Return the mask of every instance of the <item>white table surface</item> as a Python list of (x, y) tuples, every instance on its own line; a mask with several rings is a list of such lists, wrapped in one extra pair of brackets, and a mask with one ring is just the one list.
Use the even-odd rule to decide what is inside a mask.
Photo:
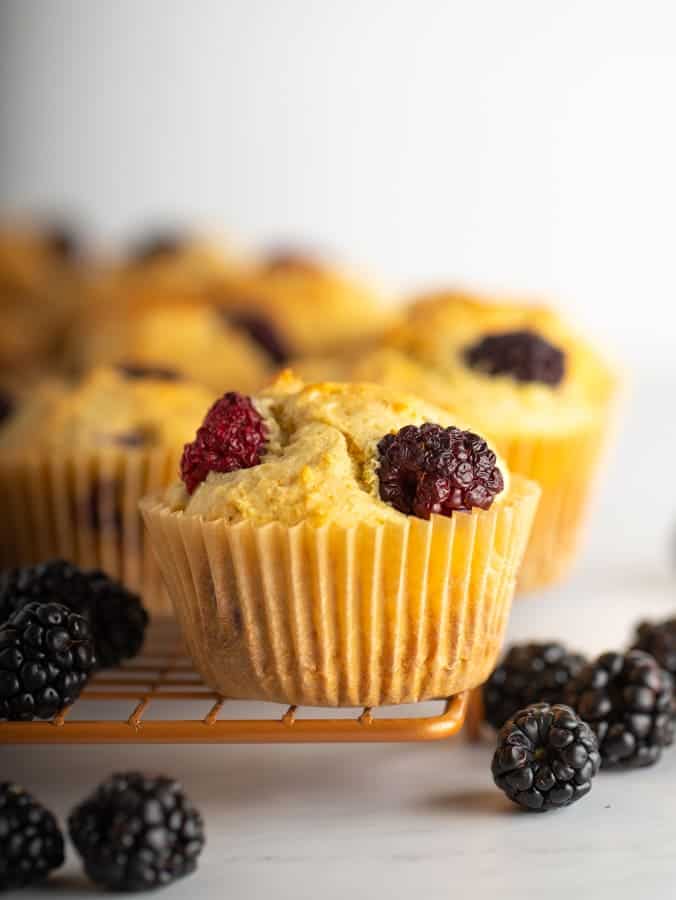
[[(180, 778), (205, 817), (208, 842), (197, 873), (162, 892), (166, 900), (182, 897), (291, 900), (365, 898), (501, 898), (548, 897), (671, 898), (676, 895), (676, 748), (655, 768), (633, 773), (599, 775), (589, 796), (568, 810), (542, 815), (518, 812), (493, 786), (490, 773), (491, 744), (472, 746), (460, 739), (426, 745), (0, 748), (0, 777), (18, 780), (61, 815), (111, 771), (133, 768), (164, 772)], [(606, 474), (587, 549), (574, 577), (562, 588), (517, 603), (511, 623), (511, 638), (560, 637), (592, 652), (625, 645), (635, 620), (644, 615), (668, 615), (676, 605), (676, 587), (668, 562), (669, 528), (676, 515), (676, 434), (671, 420), (671, 385), (656, 376), (636, 386), (619, 445)], [(84, 880), (74, 851), (69, 847), (68, 863), (47, 887), (17, 896), (90, 898), (101, 896)]]

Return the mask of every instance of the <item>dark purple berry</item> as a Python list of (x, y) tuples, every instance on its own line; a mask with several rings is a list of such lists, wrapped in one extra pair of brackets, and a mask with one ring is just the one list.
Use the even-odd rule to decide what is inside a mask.
[(378, 448), (380, 463), (378, 471), (381, 499), (403, 513), (428, 520), (431, 514), (451, 516), (454, 511), (468, 511), (473, 508), (488, 509), (496, 496), (504, 487), (503, 477), (496, 465), (496, 455), (482, 438), (475, 434), (452, 426), (445, 428), (428, 422), (421, 426), (406, 426), (395, 434), (388, 434), (379, 441)]
[(136, 264), (144, 264), (175, 256), (186, 246), (187, 240), (185, 235), (168, 231), (152, 234), (136, 242), (130, 253), (131, 260)]
[(64, 863), (64, 843), (63, 836), (54, 815), (20, 787), (8, 782), (1, 782), (0, 787), (0, 891), (16, 889), (35, 884), (43, 880), (54, 870)]
[(557, 642), (531, 643), (512, 645), (503, 659), (483, 687), (484, 714), (487, 722), (497, 729), (518, 710), (535, 703), (562, 703), (570, 680), (577, 674), (586, 661), (581, 655), (568, 651), (566, 647)]
[(68, 822), (71, 839), (82, 859), (86, 873), (93, 882), (110, 890), (131, 892), (149, 890), (165, 886), (194, 872), (204, 844), (204, 830), (201, 816), (186, 796), (178, 782), (164, 776), (146, 776), (139, 773), (126, 773), (112, 775), (70, 813)]
[(258, 345), (268, 356), (273, 363), (279, 366), (285, 364), (290, 357), (289, 349), (273, 324), (265, 318), (252, 312), (222, 309), (220, 313), (226, 322), (234, 328), (244, 331), (252, 341)]
[(202, 425), (198, 430), (194, 441), (185, 445), (181, 461), (181, 477), (189, 493), (193, 493), (197, 486), (205, 480), (210, 471), (224, 473), (255, 466), (260, 463), (266, 439), (266, 428), (262, 417), (249, 398), (235, 392), (229, 392), (215, 402), (208, 412)]
[(518, 330), (504, 333), (488, 334), (465, 351), (465, 358), (469, 366), (490, 375), (509, 375), (522, 382), (539, 382), (555, 387), (562, 381), (565, 373), (565, 356), (563, 351), (551, 344), (535, 332), (528, 330)]
[(492, 772), (496, 785), (515, 803), (530, 811), (544, 811), (569, 806), (589, 793), (592, 780), (599, 770), (600, 762), (597, 739), (592, 729), (567, 706), (541, 703), (532, 705), (516, 712), (501, 728), (492, 762)]
[(156, 365), (148, 365), (130, 362), (128, 363), (120, 363), (116, 367), (119, 373), (131, 380), (144, 379), (148, 379), (168, 381), (179, 381), (183, 377), (179, 371), (174, 368)]
[(606, 653), (584, 666), (570, 683), (566, 695), (567, 701), (592, 728), (597, 735), (604, 767), (634, 768), (653, 764), (660, 758), (663, 748), (673, 743), (674, 727), (672, 719), (673, 681), (669, 673), (661, 669), (653, 657), (639, 649), (625, 653)]
[(0, 389), (0, 425), (6, 420), (10, 418), (14, 411), (15, 407), (14, 399), (10, 393), (3, 389)]

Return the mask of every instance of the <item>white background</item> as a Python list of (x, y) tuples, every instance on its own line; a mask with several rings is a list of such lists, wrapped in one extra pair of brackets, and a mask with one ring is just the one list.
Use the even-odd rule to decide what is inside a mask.
[(670, 348), (674, 327), (673, 229), (676, 206), (676, 119), (674, 115), (676, 7), (667, 0), (617, 3), (610, 0), (476, 0), (472, 2), (373, 0), (178, 0), (4, 0), (0, 6), (0, 206), (71, 209), (105, 234), (121, 234), (145, 221), (196, 219), (220, 224), (247, 240), (293, 238), (325, 247), (401, 286), (457, 281), (547, 294), (558, 299), (628, 358), (651, 360), (656, 347)]
[[(293, 238), (325, 247), (402, 287), (454, 280), (552, 295), (626, 362), (629, 389), (615, 452), (607, 465), (587, 548), (571, 581), (550, 593), (518, 602), (511, 626), (512, 638), (558, 637), (591, 652), (625, 646), (634, 622), (645, 615), (673, 615), (676, 594), (670, 563), (675, 502), (674, 242), (676, 146), (676, 7), (673, 3), (527, 0), (489, 2), (262, 0), (175, 2), (116, 0), (0, 0), (0, 208), (71, 209), (108, 239), (124, 235), (144, 222), (196, 220), (215, 223), (250, 242)], [(409, 900), (413, 891), (428, 898), (633, 897), (673, 898), (676, 834), (672, 803), (676, 750), (656, 769), (625, 776), (600, 776), (589, 798), (570, 811), (544, 818), (513, 814), (489, 781), (490, 747), (434, 745), (409, 747), (64, 749), (0, 747), (0, 776), (22, 780), (62, 815), (113, 768), (162, 768), (182, 778), (206, 815), (209, 843), (199, 874), (162, 894), (171, 897)], [(90, 897), (72, 851), (59, 896)]]

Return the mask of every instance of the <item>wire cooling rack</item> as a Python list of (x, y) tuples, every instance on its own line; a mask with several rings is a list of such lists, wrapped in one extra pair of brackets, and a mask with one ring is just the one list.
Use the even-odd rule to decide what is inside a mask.
[[(468, 705), (468, 694), (461, 694), (441, 702), (441, 711), (431, 715), (423, 715), (424, 704), (400, 709), (395, 717), (383, 709), (333, 710), (266, 704), (246, 704), (221, 697), (208, 688), (194, 668), (175, 623), (163, 621), (152, 626), (142, 655), (117, 669), (104, 671), (96, 675), (74, 704), (61, 710), (51, 721), (0, 722), (0, 744), (119, 744), (168, 743), (203, 744), (211, 743), (404, 742), (440, 740), (457, 733), (463, 725)], [(246, 715), (237, 717), (238, 710)]]

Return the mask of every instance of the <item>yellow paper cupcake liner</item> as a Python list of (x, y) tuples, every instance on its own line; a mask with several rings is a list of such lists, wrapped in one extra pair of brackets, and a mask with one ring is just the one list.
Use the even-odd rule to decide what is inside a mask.
[(456, 694), (483, 682), (494, 666), (503, 638), (516, 579), (538, 501), (539, 488), (530, 481), (514, 477), (509, 497), (489, 510), (423, 520), (410, 518), (399, 524), (312, 527), (304, 523), (290, 528), (276, 523), (257, 528), (249, 523), (231, 525), (171, 511), (160, 497), (148, 497), (140, 507), (178, 618), (196, 666), (208, 685), (225, 697), (322, 706), (369, 706), (411, 702)]
[(599, 411), (596, 417), (584, 428), (569, 434), (532, 437), (525, 436), (507, 440), (496, 439), (495, 444), (512, 472), (516, 472), (541, 484), (542, 492), (531, 536), (517, 582), (517, 594), (524, 593), (551, 585), (563, 579), (567, 575), (577, 556), (587, 519), (598, 467), (608, 440), (608, 434), (611, 430), (611, 416)]
[(28, 565), (59, 557), (87, 568), (100, 568), (141, 595), (145, 606), (156, 615), (171, 615), (171, 606), (154, 555), (149, 546), (138, 509), (139, 500), (150, 492), (159, 490), (175, 480), (181, 450), (157, 449), (147, 451), (110, 449), (103, 451), (64, 453), (44, 451), (22, 456), (3, 454), (0, 458), (0, 493), (5, 511), (0, 520), (0, 566), (5, 567)]

